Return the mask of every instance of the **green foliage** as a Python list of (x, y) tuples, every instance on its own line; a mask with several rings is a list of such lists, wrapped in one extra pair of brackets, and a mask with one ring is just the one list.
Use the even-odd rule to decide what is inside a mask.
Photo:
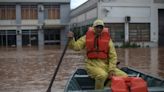
[(145, 47), (149, 48), (151, 46), (148, 45)]
[(142, 46), (135, 44), (137, 43), (132, 43), (132, 44), (129, 42), (125, 43), (125, 41), (121, 47), (122, 48), (138, 48)]
[(119, 46), (117, 45), (115, 45), (115, 48), (119, 48)]

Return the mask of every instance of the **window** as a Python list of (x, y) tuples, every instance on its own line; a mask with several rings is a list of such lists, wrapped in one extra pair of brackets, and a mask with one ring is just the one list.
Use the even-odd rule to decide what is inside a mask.
[(148, 23), (132, 23), (134, 24), (129, 24), (129, 39), (131, 42), (138, 41), (138, 42), (141, 41), (150, 41), (150, 24)]
[(122, 23), (113, 23), (111, 24), (105, 24), (105, 26), (109, 28), (110, 34), (111, 37), (114, 42), (120, 42), (124, 41), (124, 24)]
[(44, 37), (45, 43), (46, 45), (50, 45), (59, 44), (60, 42), (60, 30), (58, 29), (48, 29), (44, 30)]
[(15, 6), (10, 5), (12, 6), (2, 6), (4, 5), (0, 6), (0, 20), (15, 20), (16, 18), (16, 10)]
[(45, 19), (59, 19), (60, 17), (60, 7), (56, 5), (52, 5), (50, 6), (45, 6), (45, 12), (44, 10)]
[(22, 45), (25, 46), (34, 46), (38, 45), (38, 33), (37, 32), (39, 31), (35, 30), (22, 30)]
[(33, 5), (24, 5), (26, 6), (22, 6), (21, 11), (22, 20), (23, 19), (37, 19), (38, 15), (37, 8), (37, 6)]

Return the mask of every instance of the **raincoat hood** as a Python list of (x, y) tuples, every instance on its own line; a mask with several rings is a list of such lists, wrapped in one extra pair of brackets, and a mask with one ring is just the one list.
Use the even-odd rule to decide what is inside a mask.
[(100, 26), (104, 26), (104, 22), (102, 20), (98, 19), (94, 21), (93, 26), (93, 27)]

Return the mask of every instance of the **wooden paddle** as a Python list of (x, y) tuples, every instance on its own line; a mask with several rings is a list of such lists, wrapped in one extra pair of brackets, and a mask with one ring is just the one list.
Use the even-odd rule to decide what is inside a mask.
[(58, 71), (60, 66), (62, 62), (62, 60), (67, 49), (70, 39), (67, 40), (69, 41), (67, 41), (61, 56), (59, 62), (57, 66), (57, 68), (55, 68), (55, 71), (53, 76), (51, 80), (48, 88), (46, 92), (51, 92), (51, 88), (52, 86)]

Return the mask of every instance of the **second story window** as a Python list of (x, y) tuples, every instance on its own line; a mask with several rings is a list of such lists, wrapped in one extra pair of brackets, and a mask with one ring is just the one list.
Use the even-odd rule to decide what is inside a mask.
[(0, 20), (15, 20), (16, 18), (16, 10), (15, 6), (10, 5), (12, 6), (7, 6), (3, 5), (1, 6), (0, 7)]
[(45, 6), (45, 12), (44, 13), (45, 19), (59, 19), (60, 17), (60, 6), (58, 5), (51, 5), (49, 6)]
[(37, 19), (38, 17), (37, 6), (31, 5), (25, 5), (21, 7), (21, 15), (22, 19)]

